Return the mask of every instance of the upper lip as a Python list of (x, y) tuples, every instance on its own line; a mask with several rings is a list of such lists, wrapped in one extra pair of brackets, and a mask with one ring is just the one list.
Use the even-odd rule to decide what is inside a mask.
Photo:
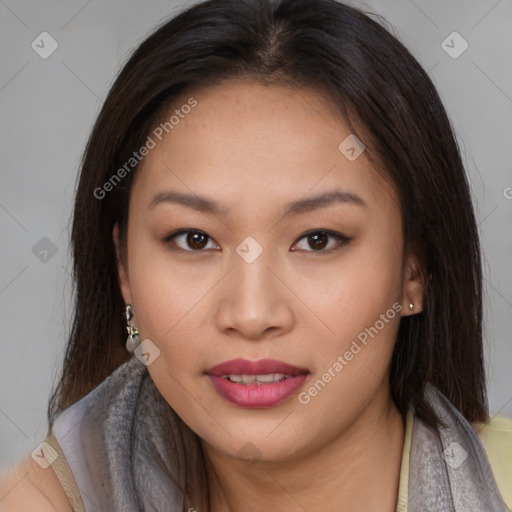
[(207, 375), (218, 376), (229, 375), (233, 374), (238, 375), (262, 375), (275, 373), (279, 373), (287, 375), (296, 375), (309, 373), (309, 370), (297, 367), (281, 361), (272, 359), (262, 359), (255, 361), (248, 360), (248, 359), (239, 358), (219, 363), (206, 371)]

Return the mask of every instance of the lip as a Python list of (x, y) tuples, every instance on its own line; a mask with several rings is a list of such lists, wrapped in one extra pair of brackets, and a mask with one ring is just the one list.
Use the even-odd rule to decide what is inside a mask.
[[(224, 398), (234, 405), (245, 408), (267, 408), (275, 406), (287, 400), (304, 382), (310, 373), (308, 369), (298, 367), (273, 359), (263, 359), (256, 361), (238, 358), (218, 364), (206, 371), (209, 378), (215, 390)], [(273, 383), (251, 384), (235, 383), (223, 377), (223, 375), (235, 374), (258, 375), (280, 373), (287, 375), (286, 379)]]
[(264, 359), (253, 361), (241, 358), (223, 362), (214, 366), (205, 372), (209, 375), (216, 376), (220, 376), (228, 374), (240, 374), (257, 375), (275, 373), (281, 373), (292, 376), (309, 373), (309, 370), (305, 368), (300, 368), (278, 360), (272, 359)]

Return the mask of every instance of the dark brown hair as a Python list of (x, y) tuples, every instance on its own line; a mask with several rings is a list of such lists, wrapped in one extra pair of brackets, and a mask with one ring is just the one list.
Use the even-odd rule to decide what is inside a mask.
[(403, 415), (411, 401), (421, 419), (434, 426), (438, 419), (424, 401), (423, 392), (428, 381), (438, 387), (470, 422), (488, 420), (482, 349), (482, 282), (479, 239), (467, 178), (447, 114), (431, 80), (409, 51), (377, 21), (367, 14), (333, 0), (211, 0), (194, 5), (161, 26), (138, 47), (115, 80), (92, 131), (83, 159), (76, 196), (72, 232), (75, 290), (75, 310), (60, 381), (49, 402), (48, 415), (50, 426), (56, 413), (84, 396), (127, 359), (123, 313), (125, 306), (119, 289), (112, 227), (119, 221), (122, 237), (126, 228), (130, 188), (136, 168), (100, 200), (93, 194), (142, 146), (155, 123), (177, 95), (194, 86), (209, 86), (220, 80), (235, 78), (317, 89), (328, 95), (347, 123), (362, 127), (354, 131), (366, 143), (366, 154), (395, 188), (400, 201), (405, 247), (421, 258), (427, 284), (422, 313), (402, 318), (391, 363), (390, 384), (393, 399)]

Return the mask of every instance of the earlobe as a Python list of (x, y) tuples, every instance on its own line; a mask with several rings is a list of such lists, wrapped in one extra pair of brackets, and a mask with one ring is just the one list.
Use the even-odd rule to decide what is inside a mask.
[(408, 316), (420, 313), (423, 309), (423, 302), (425, 289), (425, 285), (423, 276), (424, 274), (421, 270), (419, 262), (415, 257), (411, 257), (406, 265), (405, 270), (403, 290), (402, 311), (402, 316)]
[(117, 222), (113, 228), (112, 234), (116, 252), (117, 265), (118, 275), (118, 280), (120, 287), (125, 303), (131, 304), (131, 294), (127, 270), (123, 261), (125, 258), (122, 257), (120, 242), (119, 227)]

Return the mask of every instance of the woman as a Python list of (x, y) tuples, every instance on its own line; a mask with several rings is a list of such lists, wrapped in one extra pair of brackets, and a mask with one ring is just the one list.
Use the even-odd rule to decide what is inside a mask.
[(77, 306), (60, 383), (49, 404), (49, 434), (33, 457), (11, 475), (11, 484), (29, 472), (3, 501), (7, 510), (173, 510), (222, 511), (255, 510), (505, 511), (512, 509), (512, 421), (488, 416), (482, 352), (482, 280), (478, 234), (468, 184), (446, 112), (427, 74), (396, 39), (362, 12), (331, 0), (234, 1), (214, 0), (193, 6), (166, 23), (141, 44), (120, 73), (97, 120), (86, 149), (76, 197), (72, 237)]

